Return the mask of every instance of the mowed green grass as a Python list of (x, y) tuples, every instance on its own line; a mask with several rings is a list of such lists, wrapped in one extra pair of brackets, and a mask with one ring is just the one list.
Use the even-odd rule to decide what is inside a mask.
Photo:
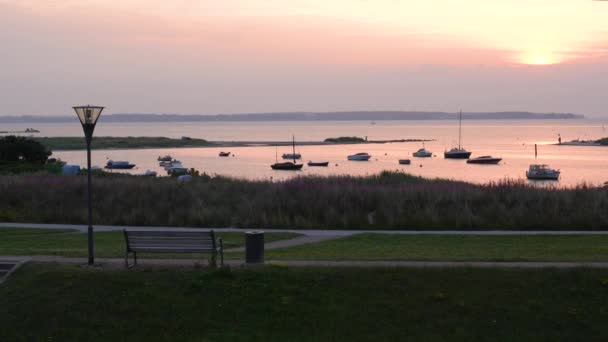
[[(87, 234), (71, 230), (35, 229), (7, 228), (0, 228), (0, 255), (56, 255), (72, 257), (83, 257), (87, 255)], [(94, 232), (95, 255), (99, 257), (124, 257), (125, 249), (124, 235), (122, 231), (115, 231), (111, 232)], [(216, 230), (217, 236), (222, 238), (225, 249), (244, 245), (244, 234), (237, 232), (221, 232)], [(273, 241), (293, 238), (301, 235), (290, 233), (265, 233), (265, 241)], [(197, 254), (153, 254), (141, 253), (141, 257), (165, 258), (170, 257), (191, 257), (201, 256)]]
[(76, 266), (54, 266), (47, 264), (24, 265), (0, 287), (0, 341), (110, 341), (459, 341), (607, 341), (608, 334), (608, 270), (586, 269), (561, 270), (485, 269), (457, 268), (436, 269), (380, 268), (288, 268), (268, 267), (251, 269), (206, 271), (194, 270), (137, 271), (84, 269)]
[(501, 235), (497, 236), (479, 235), (401, 235), (362, 234), (354, 236), (283, 249), (265, 251), (267, 259), (316, 260), (455, 260), (480, 261), (608, 261), (608, 235)]

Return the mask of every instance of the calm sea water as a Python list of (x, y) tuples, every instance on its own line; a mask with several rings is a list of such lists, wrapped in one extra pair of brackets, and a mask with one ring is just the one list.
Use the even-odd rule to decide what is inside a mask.
[[(462, 128), (462, 146), (472, 152), (473, 156), (490, 155), (504, 158), (500, 165), (471, 165), (462, 160), (445, 160), (442, 152), (458, 143), (458, 122), (440, 121), (379, 121), (374, 124), (362, 121), (338, 122), (329, 121), (309, 122), (231, 122), (209, 123), (100, 123), (96, 129), (95, 136), (164, 136), (178, 138), (182, 136), (218, 141), (287, 141), (293, 133), (298, 141), (319, 141), (329, 137), (346, 136), (366, 136), (371, 140), (399, 139), (403, 138), (436, 140), (424, 144), (438, 157), (428, 158), (413, 158), (411, 153), (422, 147), (422, 143), (404, 143), (322, 146), (298, 146), (296, 150), (303, 155), (303, 161), (330, 161), (330, 166), (326, 168), (306, 167), (300, 172), (272, 171), (269, 165), (275, 162), (275, 155), (290, 152), (291, 147), (259, 147), (123, 150), (102, 150), (93, 152), (93, 164), (103, 166), (107, 160), (127, 160), (138, 165), (130, 173), (141, 173), (148, 169), (165, 174), (155, 159), (160, 155), (169, 154), (178, 159), (187, 167), (193, 167), (203, 172), (252, 179), (283, 179), (297, 175), (318, 174), (322, 175), (339, 174), (361, 175), (374, 174), (384, 170), (396, 170), (431, 178), (438, 177), (482, 183), (504, 179), (525, 179), (525, 171), (530, 163), (535, 163), (534, 144), (539, 144), (539, 155), (536, 162), (548, 164), (563, 171), (558, 186), (571, 186), (583, 183), (597, 185), (608, 181), (608, 147), (589, 147), (555, 146), (559, 133), (564, 141), (579, 139), (595, 139), (608, 136), (608, 120), (580, 120), (532, 121), (464, 121)], [(1, 125), (0, 130), (20, 130), (30, 126), (41, 130), (40, 136), (82, 136), (81, 126), (75, 124), (39, 124)], [(53, 154), (69, 163), (85, 165), (85, 153), (81, 151), (60, 151)], [(374, 157), (368, 162), (346, 161), (346, 155), (358, 152), (368, 152)], [(227, 158), (218, 157), (219, 150), (228, 150), (236, 156)], [(412, 165), (398, 165), (399, 158), (410, 158)]]

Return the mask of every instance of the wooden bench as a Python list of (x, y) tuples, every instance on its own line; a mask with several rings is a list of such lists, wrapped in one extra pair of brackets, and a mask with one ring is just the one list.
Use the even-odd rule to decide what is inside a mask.
[[(129, 268), (137, 265), (137, 252), (154, 253), (207, 253), (211, 255), (210, 261), (210, 265), (214, 267), (217, 265), (217, 256), (220, 255), (220, 265), (223, 266), (223, 243), (221, 238), (216, 239), (214, 231), (185, 231), (167, 230), (163, 231), (155, 230), (127, 230), (123, 230), (126, 244), (125, 262), (125, 266)], [(133, 253), (134, 264), (129, 264), (129, 253)]]

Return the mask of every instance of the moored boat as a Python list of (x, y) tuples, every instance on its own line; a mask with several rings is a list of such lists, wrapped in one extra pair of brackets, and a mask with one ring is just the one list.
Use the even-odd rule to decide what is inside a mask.
[(219, 156), (222, 157), (228, 157), (230, 156), (230, 152), (225, 152), (221, 151), (223, 152), (219, 152)]
[(157, 159), (157, 161), (162, 162), (172, 161), (173, 160), (172, 156), (168, 155), (164, 155), (166, 156), (159, 156)]
[(472, 152), (470, 152), (462, 148), (458, 147), (459, 148), (452, 148), (451, 150), (447, 151), (444, 152), (444, 158), (449, 159), (468, 159), (470, 156)]
[(324, 167), (328, 166), (329, 162), (328, 161), (322, 162), (316, 162), (310, 161), (306, 164), (309, 166)]
[(276, 163), (271, 165), (272, 170), (298, 170), (302, 169), (303, 165), (304, 164), (297, 164), (293, 162), (285, 162), (281, 163)]
[(282, 158), (285, 159), (301, 159), (301, 154), (297, 153), (293, 152), (295, 153), (286, 153), (282, 155)]
[(489, 156), (481, 156), (471, 159), (467, 160), (467, 163), (472, 164), (497, 164), (503, 159)]
[(146, 170), (143, 174), (141, 174), (142, 176), (155, 177), (157, 176), (157, 172), (155, 171), (150, 170)]
[(292, 136), (292, 146), (293, 152), (292, 154), (284, 154), (283, 157), (284, 159), (286, 155), (288, 155), (292, 156), (293, 162), (285, 162), (279, 163), (277, 159), (278, 159), (276, 153), (275, 156), (275, 163), (270, 166), (274, 170), (298, 170), (302, 169), (303, 165), (304, 164), (298, 164), (296, 163), (296, 159), (302, 158), (300, 154), (296, 154), (295, 149), (295, 136)]
[(462, 125), (462, 111), (460, 111), (459, 114), (459, 130), (458, 147), (455, 147), (449, 150), (444, 152), (444, 158), (449, 159), (468, 159), (472, 153), (461, 147)]
[(414, 155), (412, 156), (422, 158), (428, 157), (432, 157), (432, 152), (425, 149), (426, 148), (422, 148), (412, 154)]
[(526, 177), (531, 180), (558, 180), (561, 173), (561, 171), (559, 170), (549, 168), (548, 165), (542, 164), (531, 164), (528, 171), (526, 171)]
[(347, 160), (354, 161), (368, 161), (371, 157), (372, 156), (367, 153), (363, 152), (362, 153), (358, 153), (351, 155), (347, 156)]
[(131, 169), (136, 166), (134, 165), (136, 164), (130, 164), (129, 162), (125, 161), (115, 161), (109, 160), (106, 165), (105, 168), (108, 169)]
[(404, 165), (410, 165), (411, 163), (410, 159), (399, 159), (399, 164)]

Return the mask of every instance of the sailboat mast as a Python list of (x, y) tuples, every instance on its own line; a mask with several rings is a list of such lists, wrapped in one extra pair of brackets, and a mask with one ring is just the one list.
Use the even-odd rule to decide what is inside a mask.
[(460, 110), (459, 119), (459, 143), (458, 148), (461, 149), (461, 130), (462, 114), (462, 110)]
[(293, 153), (292, 157), (293, 155), (294, 164), (296, 163), (295, 146), (295, 135), (292, 135), (292, 141)]

